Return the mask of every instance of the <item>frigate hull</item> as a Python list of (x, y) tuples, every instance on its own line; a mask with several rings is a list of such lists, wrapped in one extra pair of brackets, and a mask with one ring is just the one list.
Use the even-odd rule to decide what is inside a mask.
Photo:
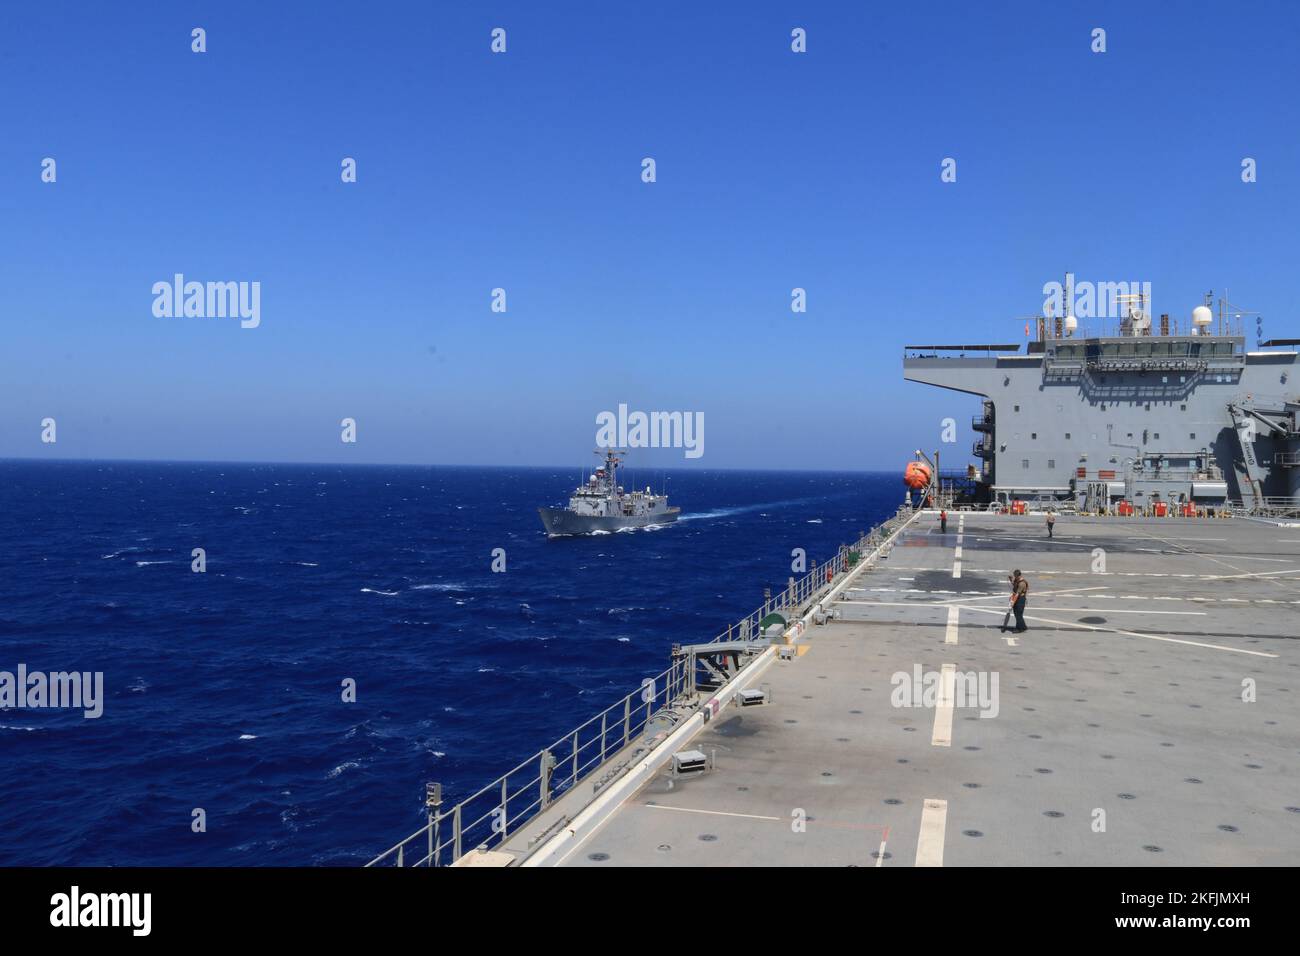
[(539, 514), (548, 536), (591, 534), (598, 531), (612, 532), (628, 528), (640, 528), (655, 525), (663, 525), (676, 521), (681, 509), (676, 507), (669, 508), (662, 512), (637, 515), (579, 515), (567, 509), (540, 507)]

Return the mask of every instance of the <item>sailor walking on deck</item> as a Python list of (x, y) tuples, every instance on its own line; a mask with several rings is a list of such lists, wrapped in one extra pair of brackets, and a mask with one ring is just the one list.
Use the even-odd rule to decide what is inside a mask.
[(1054, 526), (1056, 518), (1053, 511), (1048, 511), (1046, 518), (1046, 523), (1049, 539), (1053, 537)]
[[(1010, 605), (1016, 619), (1016, 626), (1012, 629), (1013, 633), (1021, 633), (1027, 630), (1023, 616), (1027, 600), (1028, 582), (1021, 574), (1020, 570), (1016, 568), (1010, 578), (1011, 588)], [(1005, 619), (1003, 628), (1005, 632)]]
[(941, 534), (946, 534), (947, 530), (947, 514), (946, 509), (940, 511)]

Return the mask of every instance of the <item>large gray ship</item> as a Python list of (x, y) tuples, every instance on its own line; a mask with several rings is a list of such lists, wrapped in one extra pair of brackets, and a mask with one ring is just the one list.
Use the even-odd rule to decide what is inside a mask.
[[(711, 639), (675, 630), (668, 668), (468, 797), (446, 808), (439, 785), (428, 784), (425, 825), (370, 861), (372, 866), (534, 867), (541, 866), (1224, 866), (1293, 865), (1300, 855), (1296, 726), (1300, 722), (1295, 617), (1300, 605), (1300, 393), (1298, 339), (1265, 340), (1249, 351), (1230, 310), (1198, 306), (1183, 330), (1164, 316), (1153, 328), (1140, 303), (1115, 329), (1081, 332), (1073, 316), (1039, 318), (1029, 345), (908, 346), (903, 377), (983, 398), (973, 465), (947, 473), (918, 467), (920, 498), (786, 587)], [(1021, 570), (1032, 583), (1024, 632), (1006, 630), (1009, 574)], [(1060, 514), (1051, 532), (1042, 511)]]
[(648, 486), (644, 492), (634, 490), (626, 493), (618, 481), (617, 471), (622, 461), (615, 450), (607, 450), (603, 465), (573, 492), (567, 508), (542, 507), (538, 509), (547, 534), (551, 536), (580, 535), (667, 524), (676, 520), (682, 509), (669, 506), (667, 495), (654, 495)]
[(1142, 302), (1134, 301), (1113, 329), (1097, 321), (1087, 334), (1074, 316), (1036, 318), (1037, 331), (1023, 352), (1016, 344), (906, 346), (905, 379), (982, 397), (983, 409), (971, 422), (977, 437), (971, 452), (982, 463), (970, 471), (975, 502), (1034, 507), (1064, 506), (1092, 512), (1190, 516), (1220, 512), (1233, 504), (1255, 513), (1291, 513), (1300, 498), (1300, 390), (1295, 339), (1269, 339), (1248, 350), (1239, 313), (1221, 298), (1217, 318), (1207, 298), (1181, 327), (1166, 314), (1153, 323)]

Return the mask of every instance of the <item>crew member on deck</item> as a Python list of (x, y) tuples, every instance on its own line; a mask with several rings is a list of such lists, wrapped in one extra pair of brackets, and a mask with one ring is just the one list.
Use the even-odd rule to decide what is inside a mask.
[(1016, 619), (1016, 626), (1012, 629), (1014, 633), (1021, 633), (1027, 630), (1023, 616), (1027, 600), (1028, 582), (1021, 574), (1021, 570), (1015, 569), (1010, 579), (1011, 589), (1010, 603)]

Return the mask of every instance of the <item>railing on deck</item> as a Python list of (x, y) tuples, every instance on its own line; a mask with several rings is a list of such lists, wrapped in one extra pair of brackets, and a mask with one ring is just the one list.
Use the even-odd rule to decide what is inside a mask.
[[(678, 661), (631, 693), (448, 810), (430, 800), (427, 824), (369, 862), (366, 866), (439, 866), (453, 863), (469, 850), (500, 845), (524, 827), (532, 818), (587, 779), (611, 757), (641, 735), (656, 715), (669, 710), (692, 685), (685, 660)], [(871, 560), (890, 536), (915, 514), (905, 506), (892, 517), (850, 546), (844, 546), (820, 567), (814, 561), (809, 571), (797, 580), (791, 578), (785, 589), (710, 641), (761, 639), (760, 624), (773, 613), (780, 613), (787, 626), (794, 617), (801, 616), (863, 560)]]

